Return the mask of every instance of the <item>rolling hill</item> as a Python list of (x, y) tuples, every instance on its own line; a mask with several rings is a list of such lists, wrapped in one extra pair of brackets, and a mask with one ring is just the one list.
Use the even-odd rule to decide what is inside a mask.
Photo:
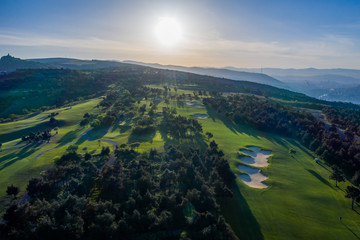
[(193, 73), (201, 75), (205, 75), (210, 76), (230, 79), (234, 80), (238, 80), (254, 82), (268, 85), (283, 88), (288, 87), (284, 83), (276, 79), (265, 74), (248, 72), (242, 71), (235, 71), (227, 69), (219, 68), (192, 67), (177, 66), (171, 65), (162, 65), (154, 63), (147, 63), (132, 61), (123, 61), (127, 63), (135, 64), (157, 68), (162, 69), (166, 69)]
[(42, 63), (31, 61), (25, 60), (21, 60), (23, 59), (13, 57), (8, 54), (8, 55), (1, 57), (0, 62), (0, 72), (11, 72), (16, 70), (17, 69), (32, 69), (47, 68), (51, 67), (50, 65)]

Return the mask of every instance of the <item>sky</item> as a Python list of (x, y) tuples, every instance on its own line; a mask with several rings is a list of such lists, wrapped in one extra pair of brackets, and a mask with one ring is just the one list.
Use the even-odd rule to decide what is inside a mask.
[[(273, 67), (280, 68), (349, 68), (360, 69), (360, 0), (247, 0), (196, 0), (161, 0), (134, 0), (128, 1), (110, 0), (0, 0), (0, 55), (10, 54), (22, 58), (68, 57), (83, 59), (128, 60), (174, 65), (219, 67), (230, 66), (245, 68)], [(172, 44), (164, 44), (156, 33), (162, 19), (174, 19), (181, 28), (181, 39)]]

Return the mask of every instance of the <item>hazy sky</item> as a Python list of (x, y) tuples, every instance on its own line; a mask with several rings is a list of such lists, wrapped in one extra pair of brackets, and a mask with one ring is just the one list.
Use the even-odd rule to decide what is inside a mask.
[[(23, 58), (52, 57), (70, 57), (86, 59), (100, 59), (131, 60), (190, 66), (201, 66), (270, 67), (293, 68), (313, 67), (322, 68), (360, 68), (360, 0), (247, 0), (219, 1), (193, 0), (176, 1), (136, 0), (129, 1), (83, 0), (0, 0), (0, 55), (9, 54)], [(176, 19), (182, 30), (182, 39), (172, 46), (164, 46), (155, 35), (155, 29), (160, 19), (165, 17)]]

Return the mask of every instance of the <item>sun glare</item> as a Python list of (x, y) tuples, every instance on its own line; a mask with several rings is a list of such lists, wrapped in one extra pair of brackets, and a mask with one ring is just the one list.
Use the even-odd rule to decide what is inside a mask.
[(182, 31), (180, 23), (174, 18), (166, 17), (162, 17), (164, 18), (160, 18), (155, 30), (156, 32), (156, 36), (160, 43), (166, 46), (172, 46), (176, 44), (181, 40), (182, 36)]

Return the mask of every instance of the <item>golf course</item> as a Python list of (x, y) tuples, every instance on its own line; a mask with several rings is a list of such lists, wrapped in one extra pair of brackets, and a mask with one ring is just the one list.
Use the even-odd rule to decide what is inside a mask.
[[(134, 105), (138, 106), (156, 104), (157, 108), (154, 114), (159, 114), (164, 107), (173, 108), (177, 115), (195, 119), (201, 124), (204, 132), (211, 132), (215, 141), (223, 151), (236, 178), (232, 188), (234, 194), (233, 198), (224, 198), (220, 200), (221, 212), (236, 234), (241, 239), (357, 239), (360, 234), (359, 214), (360, 208), (356, 205), (354, 210), (351, 209), (351, 200), (344, 197), (345, 187), (351, 183), (347, 181), (340, 183), (335, 187), (335, 182), (329, 179), (331, 169), (321, 158), (294, 139), (260, 131), (248, 125), (238, 125), (201, 103), (204, 97), (165, 101), (160, 98), (141, 99)], [(177, 143), (177, 140), (168, 138), (162, 134), (161, 124), (149, 133), (138, 135), (131, 134), (131, 126), (147, 112), (137, 114), (131, 118), (117, 120), (109, 127), (95, 129), (89, 125), (80, 127), (79, 123), (85, 114), (100, 114), (103, 110), (99, 105), (101, 97), (74, 103), (64, 107), (30, 115), (18, 121), (0, 124), (2, 147), (0, 154), (0, 196), (3, 212), (11, 199), (5, 195), (6, 187), (11, 184), (18, 186), (25, 195), (27, 183), (33, 176), (39, 176), (48, 168), (72, 145), (76, 145), (80, 154), (90, 153), (94, 155), (101, 153), (102, 147), (109, 147), (112, 152), (115, 147), (122, 144), (138, 143), (137, 151), (143, 153), (155, 148), (161, 153), (166, 145)], [(49, 120), (47, 116), (54, 112), (59, 113), (56, 117), (58, 124), (56, 130), (50, 130), (53, 136), (49, 142), (33, 143), (25, 143), (21, 141), (21, 135), (34, 131), (42, 130)], [(191, 95), (191, 91), (178, 88), (177, 94)], [(184, 140), (182, 144), (191, 144), (192, 140)], [(314, 158), (320, 158), (320, 162), (315, 162)], [(156, 85), (149, 88), (162, 88)]]

